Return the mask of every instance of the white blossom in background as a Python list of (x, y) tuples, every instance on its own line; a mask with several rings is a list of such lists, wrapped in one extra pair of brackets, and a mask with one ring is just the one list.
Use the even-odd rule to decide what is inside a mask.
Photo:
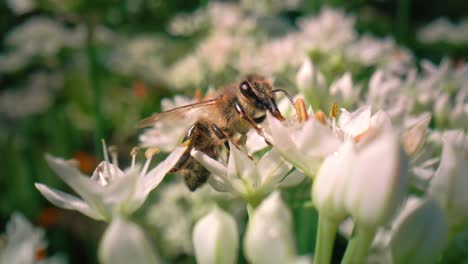
[(468, 195), (464, 187), (468, 185), (468, 136), (461, 130), (444, 131), (443, 138), (443, 146), (440, 164), (429, 186), (428, 195), (438, 202), (440, 206), (444, 209), (447, 215), (450, 228), (452, 232), (461, 228), (466, 228), (466, 222), (468, 218)]
[(62, 74), (58, 72), (48, 73), (44, 71), (39, 71), (31, 74), (25, 84), (21, 85), (20, 89), (6, 89), (0, 93), (0, 116), (4, 116), (8, 118), (17, 119), (26, 117), (31, 115), (43, 113), (48, 110), (54, 99), (55, 95), (59, 89), (61, 89), (63, 85), (63, 78)]
[(329, 8), (323, 8), (317, 16), (302, 18), (298, 23), (301, 30), (301, 38), (305, 43), (309, 49), (316, 49), (324, 51), (336, 50), (345, 46), (354, 41), (356, 37), (356, 33), (354, 29), (355, 18), (353, 16), (345, 14), (343, 11)]
[(0, 263), (7, 263), (30, 264), (36, 263), (45, 264), (59, 264), (66, 263), (65, 259), (58, 255), (47, 257), (46, 252), (47, 246), (47, 242), (44, 237), (45, 233), (43, 229), (35, 227), (20, 213), (13, 213), (9, 221), (6, 226), (5, 234), (2, 235), (2, 245), (0, 248)]
[(434, 21), (422, 27), (417, 34), (418, 40), (424, 43), (430, 44), (435, 43), (444, 43), (455, 44), (460, 45), (468, 43), (468, 20), (466, 17), (457, 24), (452, 23), (448, 19), (444, 18), (439, 18)]
[(34, 10), (36, 7), (36, 0), (7, 0), (6, 3), (9, 8), (17, 15), (22, 15), (29, 12)]
[(136, 224), (120, 217), (115, 217), (105, 231), (99, 246), (99, 259), (101, 263), (108, 264), (117, 264), (138, 263), (147, 264), (160, 263), (159, 257), (150, 242), (144, 230), (142, 229)]
[(191, 153), (193, 157), (212, 173), (208, 181), (215, 190), (223, 192), (229, 192), (241, 198), (248, 203), (255, 207), (264, 197), (278, 187), (282, 187), (293, 186), (301, 182), (305, 178), (303, 174), (295, 170), (291, 172), (292, 166), (282, 158), (276, 150), (271, 150), (266, 153), (257, 161), (251, 160), (248, 155), (240, 150), (230, 142), (230, 151), (228, 163), (225, 165), (209, 157), (203, 153), (194, 149)]
[(165, 68), (163, 62), (163, 56), (166, 52), (165, 50), (167, 46), (166, 41), (162, 38), (155, 37), (148, 35), (142, 35), (138, 36), (134, 36), (131, 38), (118, 41), (113, 50), (107, 63), (110, 68), (116, 72), (130, 76), (141, 78), (148, 81), (153, 82), (160, 80), (165, 75)]
[(413, 108), (414, 101), (411, 96), (405, 93), (406, 87), (411, 84), (412, 80), (411, 79), (405, 80), (379, 70), (374, 73), (369, 81), (369, 87), (367, 95), (367, 104), (370, 104), (373, 108), (382, 109), (389, 115), (393, 122), (402, 123), (406, 117), (410, 113)]
[[(85, 39), (85, 33), (80, 26), (73, 29), (68, 29), (60, 23), (47, 17), (39, 16), (31, 18), (11, 31), (6, 35), (5, 42), (7, 49), (7, 53), (1, 55), (7, 57), (6, 62), (15, 61), (19, 63), (28, 63), (31, 59), (48, 57), (55, 55), (63, 48), (77, 48), (83, 46)], [(0, 71), (5, 71), (12, 72), (24, 66), (24, 64), (12, 65), (8, 65), (0, 61)], [(13, 59), (15, 58), (23, 58), (21, 59)]]
[(49, 165), (59, 177), (67, 183), (81, 198), (77, 197), (37, 182), (35, 186), (47, 200), (59, 207), (78, 211), (91, 218), (98, 220), (110, 221), (116, 215), (129, 215), (139, 208), (144, 202), (151, 191), (158, 186), (168, 172), (177, 162), (185, 150), (185, 148), (177, 148), (162, 162), (156, 167), (149, 170), (149, 166), (154, 152), (153, 148), (147, 151), (147, 159), (143, 167), (141, 168), (135, 164), (135, 160), (136, 152), (132, 153), (132, 165), (127, 170), (123, 171), (118, 167), (116, 154), (113, 158), (112, 164), (109, 160), (106, 149), (104, 152), (106, 159), (99, 164), (91, 177), (84, 175), (74, 166), (63, 159), (46, 155), (46, 159)]
[(283, 11), (287, 11), (296, 10), (300, 8), (303, 0), (287, 0), (283, 1), (279, 0), (262, 0), (258, 1), (252, 0), (241, 0), (241, 6), (248, 11), (252, 11), (259, 15), (271, 16)]
[(306, 259), (297, 258), (295, 242), (293, 231), (293, 221), (291, 211), (282, 200), (279, 192), (276, 191), (271, 194), (261, 203), (250, 217), (246, 233), (244, 239), (244, 254), (249, 262), (258, 264), (289, 263), (312, 263)]
[(239, 232), (237, 226), (237, 224), (232, 216), (218, 208), (215, 207), (211, 212), (199, 220), (194, 227), (193, 232), (193, 242), (197, 263), (204, 264), (217, 264), (223, 263), (232, 264), (237, 263), (237, 259), (239, 244)]
[(351, 73), (347, 72), (342, 76), (340, 77), (331, 84), (329, 89), (329, 93), (331, 97), (329, 101), (333, 102), (337, 102), (344, 107), (348, 107), (354, 104), (358, 99), (360, 91), (360, 87), (354, 86), (352, 78)]

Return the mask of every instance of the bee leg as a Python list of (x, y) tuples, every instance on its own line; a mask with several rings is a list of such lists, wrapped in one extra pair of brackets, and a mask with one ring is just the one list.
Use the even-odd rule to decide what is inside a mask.
[(195, 122), (190, 128), (187, 132), (182, 141), (182, 144), (186, 144), (188, 147), (187, 149), (176, 164), (170, 171), (171, 173), (176, 172), (184, 168), (190, 163), (191, 159), (191, 155), (190, 153), (193, 147), (192, 142), (193, 144), (192, 140), (199, 130), (200, 131), (207, 132), (209, 135), (209, 132), (206, 127), (198, 122)]
[(253, 118), (253, 120), (256, 121), (254, 122), (258, 124), (263, 122), (266, 118), (266, 115), (264, 115), (257, 117)]
[(234, 103), (234, 107), (237, 113), (244, 119), (249, 122), (252, 127), (256, 130), (259, 135), (265, 138), (263, 131), (260, 127), (258, 127), (256, 122), (251, 116), (246, 113), (238, 101), (235, 101)]
[(227, 149), (230, 150), (230, 148), (228, 140), (228, 135), (223, 131), (216, 125), (215, 124), (211, 124), (211, 130), (213, 131), (217, 138), (221, 140), (224, 144)]

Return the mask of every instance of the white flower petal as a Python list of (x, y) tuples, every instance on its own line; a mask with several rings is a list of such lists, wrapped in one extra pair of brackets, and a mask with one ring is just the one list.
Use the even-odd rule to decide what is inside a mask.
[(281, 187), (290, 187), (295, 186), (299, 184), (304, 180), (305, 176), (303, 173), (297, 170), (295, 170), (293, 171), (285, 177), (283, 179), (279, 184), (278, 186)]
[(178, 147), (162, 162), (157, 166), (149, 171), (143, 178), (144, 184), (143, 193), (146, 195), (159, 185), (165, 176), (176, 164), (180, 159), (182, 155), (185, 151), (187, 147)]
[(347, 208), (355, 221), (362, 225), (374, 226), (384, 224), (394, 213), (403, 200), (406, 191), (408, 180), (407, 174), (408, 161), (407, 157), (400, 146), (398, 135), (393, 131), (387, 131), (376, 138), (358, 152), (352, 171), (352, 177), (347, 183), (347, 187), (348, 191), (345, 200)]
[(417, 198), (410, 197), (407, 201), (403, 209), (397, 218), (392, 228), (392, 232), (389, 245), (389, 249), (391, 250), (395, 263), (428, 263), (432, 262), (440, 257), (444, 249), (448, 236), (448, 225), (446, 217), (443, 211), (439, 208), (437, 204), (431, 200), (421, 200)]
[(46, 155), (46, 159), (50, 167), (56, 172), (59, 177), (87, 202), (92, 206), (96, 205), (101, 206), (101, 194), (103, 190), (103, 187), (95, 183), (94, 181), (80, 173), (78, 169), (68, 164), (65, 160), (48, 155)]
[(259, 187), (260, 183), (260, 178), (258, 174), (254, 162), (248, 158), (247, 154), (242, 152), (235, 146), (229, 141), (230, 147), (230, 152), (228, 164), (228, 176), (231, 181), (238, 179), (242, 180), (243, 184), (247, 184), (255, 189)]
[(264, 186), (269, 185), (273, 186), (281, 181), (285, 177), (286, 173), (290, 170), (292, 166), (284, 160), (276, 150), (272, 149), (261, 158), (257, 165), (258, 174), (261, 178), (261, 185)]
[(99, 247), (99, 258), (101, 263), (108, 264), (113, 263), (111, 264), (146, 263), (150, 264), (155, 263), (159, 263), (159, 260), (144, 232), (138, 225), (118, 217), (113, 219), (113, 220), (105, 232)]
[(351, 113), (343, 109), (338, 121), (340, 128), (348, 135), (355, 137), (365, 132), (369, 128), (371, 116), (371, 107), (368, 105), (362, 107)]
[(191, 151), (191, 156), (194, 158), (212, 173), (217, 175), (221, 177), (227, 178), (228, 171), (226, 167), (219, 162), (210, 157), (206, 155), (202, 152), (195, 149), (194, 149), (192, 150)]
[(106, 218), (93, 208), (92, 208), (86, 203), (82, 200), (77, 197), (58, 190), (39, 183), (35, 183), (35, 187), (39, 190), (44, 197), (56, 206), (61, 208), (75, 210), (80, 212), (87, 216), (96, 220), (103, 220)]

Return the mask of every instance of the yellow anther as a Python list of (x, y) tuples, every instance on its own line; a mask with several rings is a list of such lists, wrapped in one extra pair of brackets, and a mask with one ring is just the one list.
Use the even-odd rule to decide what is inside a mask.
[(136, 156), (139, 151), (139, 148), (137, 147), (133, 147), (130, 153), (131, 156)]
[(330, 118), (336, 118), (339, 114), (339, 108), (337, 103), (333, 103), (333, 105), (332, 106), (329, 114)]
[(307, 120), (308, 119), (308, 115), (304, 101), (302, 98), (297, 98), (294, 104), (294, 105), (297, 116), (299, 122), (303, 122)]
[(149, 159), (154, 155), (160, 153), (160, 149), (155, 147), (151, 147), (153, 148), (148, 148), (145, 152), (145, 156), (148, 160)]
[(114, 145), (112, 145), (108, 147), (108, 152), (112, 154), (111, 155), (115, 153), (117, 153), (117, 147)]
[(323, 111), (319, 110), (319, 111), (315, 113), (315, 119), (317, 120), (324, 125), (326, 125), (327, 122), (326, 119), (325, 113)]

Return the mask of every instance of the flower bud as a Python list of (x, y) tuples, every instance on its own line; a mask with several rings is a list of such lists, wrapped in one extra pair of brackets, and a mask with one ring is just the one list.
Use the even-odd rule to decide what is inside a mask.
[(138, 225), (118, 217), (115, 217), (105, 232), (99, 248), (99, 258), (101, 263), (110, 263), (114, 264), (125, 263), (159, 263), (159, 259), (153, 250), (151, 245), (146, 237), (144, 232)]
[(442, 152), (440, 165), (434, 177), (431, 182), (428, 193), (433, 197), (446, 212), (448, 216), (450, 227), (455, 228), (464, 223), (468, 220), (468, 194), (465, 187), (468, 186), (468, 137), (460, 130), (456, 131), (449, 131), (444, 133), (443, 138), (444, 142)]
[(244, 252), (247, 259), (250, 263), (262, 264), (287, 263), (291, 263), (296, 259), (294, 241), (292, 231), (292, 216), (290, 211), (282, 201), (279, 192), (274, 192), (260, 204), (260, 206), (255, 210), (247, 228), (244, 243)]
[(227, 263), (237, 263), (238, 241), (238, 231), (236, 223), (232, 216), (217, 208), (215, 208), (210, 213), (199, 220), (195, 226), (193, 232), (193, 241), (197, 263), (204, 264)]
[(448, 228), (446, 216), (439, 206), (433, 200), (423, 200), (414, 197), (410, 197), (402, 210), (396, 219), (393, 226), (389, 244), (389, 249), (393, 257), (394, 263), (433, 263), (440, 257), (443, 252), (448, 233)]

